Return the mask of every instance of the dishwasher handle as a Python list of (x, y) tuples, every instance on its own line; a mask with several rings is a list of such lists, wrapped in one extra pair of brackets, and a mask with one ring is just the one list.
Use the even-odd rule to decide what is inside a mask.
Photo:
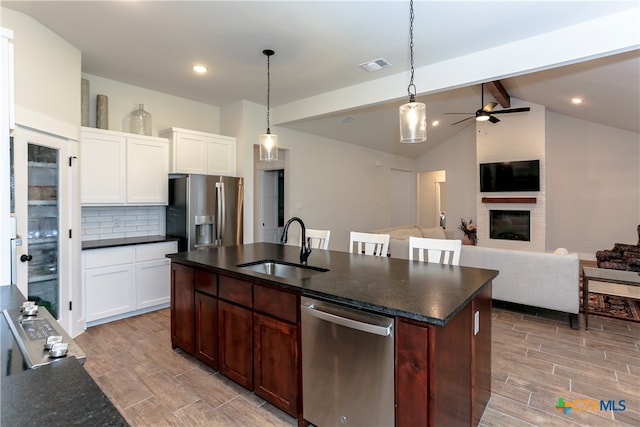
[(308, 314), (319, 319), (323, 320), (357, 330), (382, 336), (390, 336), (392, 333), (392, 324), (385, 326), (376, 325), (333, 314), (319, 309), (312, 303), (305, 303), (301, 305), (301, 309)]

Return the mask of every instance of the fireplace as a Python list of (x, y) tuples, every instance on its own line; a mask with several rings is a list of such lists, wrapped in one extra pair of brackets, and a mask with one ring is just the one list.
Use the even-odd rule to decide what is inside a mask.
[(489, 221), (489, 231), (491, 239), (523, 241), (531, 241), (530, 222), (530, 211), (516, 210), (490, 210)]

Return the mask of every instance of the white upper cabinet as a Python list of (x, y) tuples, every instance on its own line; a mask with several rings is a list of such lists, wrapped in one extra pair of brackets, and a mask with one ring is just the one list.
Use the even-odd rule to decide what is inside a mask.
[(160, 136), (168, 138), (170, 145), (170, 152), (169, 169), (170, 173), (181, 173), (236, 176), (236, 138), (185, 129), (171, 128), (160, 132)]
[(166, 205), (168, 201), (168, 193), (169, 147), (166, 139), (90, 128), (82, 128), (80, 157), (81, 169), (81, 205)]

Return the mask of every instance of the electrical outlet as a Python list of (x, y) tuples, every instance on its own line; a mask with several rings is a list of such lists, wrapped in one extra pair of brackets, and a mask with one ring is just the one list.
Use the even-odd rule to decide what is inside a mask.
[(296, 204), (296, 208), (298, 209), (302, 209), (303, 206), (301, 201), (298, 201)]

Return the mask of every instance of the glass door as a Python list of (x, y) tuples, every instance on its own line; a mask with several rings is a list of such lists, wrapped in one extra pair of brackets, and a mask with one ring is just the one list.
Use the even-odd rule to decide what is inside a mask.
[(69, 235), (72, 218), (72, 195), (70, 181), (71, 169), (68, 165), (70, 149), (69, 140), (49, 134), (18, 126), (14, 132), (13, 151), (14, 159), (15, 213), (17, 225), (17, 232), (23, 244), (16, 248), (17, 288), (28, 298), (47, 308), (68, 332), (71, 327), (70, 296), (72, 292), (72, 268), (76, 268), (78, 262), (72, 251), (72, 244)]
[(27, 211), (28, 225), (27, 234), (29, 254), (20, 256), (28, 261), (28, 299), (34, 301), (39, 305), (47, 308), (55, 318), (59, 317), (60, 308), (59, 247), (59, 202), (58, 198), (60, 166), (58, 149), (32, 143), (28, 143), (27, 151), (28, 155), (28, 188)]

